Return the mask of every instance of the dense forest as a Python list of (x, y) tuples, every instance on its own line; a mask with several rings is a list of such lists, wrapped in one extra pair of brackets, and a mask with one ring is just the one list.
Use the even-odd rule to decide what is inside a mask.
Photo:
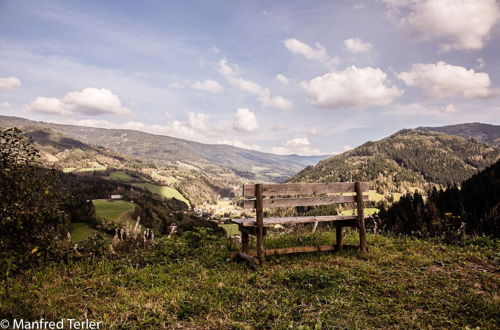
[(379, 214), (384, 229), (391, 232), (415, 235), (421, 237), (432, 237), (441, 236), (450, 240), (458, 239), (466, 234), (471, 235), (489, 235), (500, 239), (500, 161), (497, 162), (463, 182), (460, 187), (456, 185), (443, 189), (432, 189), (426, 199), (418, 192), (406, 195), (387, 209), (383, 209)]

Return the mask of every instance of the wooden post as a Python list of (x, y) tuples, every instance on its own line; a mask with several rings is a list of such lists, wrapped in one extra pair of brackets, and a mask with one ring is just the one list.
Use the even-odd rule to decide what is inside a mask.
[(362, 194), (361, 183), (356, 181), (355, 185), (357, 205), (358, 222), (359, 232), (360, 245), (360, 249), (363, 253), (368, 251), (366, 237), (366, 231), (364, 217), (364, 204)]
[(242, 231), (241, 238), (242, 249), (241, 249), (243, 253), (247, 254), (249, 249), (249, 233), (246, 231)]
[(341, 226), (336, 226), (336, 251), (341, 251), (343, 246), (343, 240), (342, 231), (343, 227)]
[(257, 237), (257, 257), (261, 266), (264, 262), (264, 237), (263, 214), (263, 206), (262, 185), (257, 183), (255, 187), (256, 205), (256, 220), (258, 228)]

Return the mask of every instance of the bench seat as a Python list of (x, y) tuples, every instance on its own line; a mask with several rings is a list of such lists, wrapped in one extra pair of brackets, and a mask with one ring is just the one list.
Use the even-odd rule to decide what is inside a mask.
[[(287, 224), (292, 224), (313, 223), (318, 222), (337, 221), (352, 220), (356, 220), (356, 226), (359, 219), (357, 215), (333, 215), (331, 216), (317, 216), (295, 217), (268, 218), (263, 218), (263, 226), (269, 226)], [(255, 218), (244, 218), (242, 219), (231, 219), (232, 222), (244, 227), (257, 227), (257, 222)], [(364, 215), (365, 219), (370, 217), (368, 215)]]

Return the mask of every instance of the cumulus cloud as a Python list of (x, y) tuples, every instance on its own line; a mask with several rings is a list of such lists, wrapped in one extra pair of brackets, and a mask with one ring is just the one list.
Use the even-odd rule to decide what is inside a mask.
[(256, 83), (252, 81), (246, 80), (239, 77), (239, 70), (230, 66), (226, 58), (222, 58), (219, 63), (219, 73), (223, 75), (232, 85), (243, 91), (256, 96), (259, 101), (262, 105), (267, 107), (274, 108), (282, 110), (288, 110), (293, 108), (293, 103), (287, 99), (278, 95), (273, 96), (269, 89), (263, 87)]
[(69, 115), (77, 113), (93, 116), (107, 114), (122, 115), (130, 113), (130, 110), (122, 106), (121, 102), (117, 95), (113, 94), (110, 90), (102, 88), (103, 89), (92, 88), (88, 87), (80, 91), (69, 92), (64, 98), (44, 97), (38, 97), (25, 107), (25, 110), (30, 111), (47, 114), (64, 115)]
[(324, 46), (318, 42), (314, 43), (316, 48), (314, 48), (307, 44), (294, 38), (290, 38), (283, 41), (286, 48), (292, 53), (301, 55), (305, 57), (309, 60), (316, 61), (333, 67), (339, 64), (339, 58), (332, 58), (328, 55)]
[(11, 76), (12, 77), (7, 77), (1, 78), (0, 76), (0, 91), (3, 91), (12, 90), (20, 86), (21, 86), (21, 82), (17, 77)]
[(397, 76), (409, 86), (415, 86), (424, 89), (427, 95), (435, 99), (459, 95), (469, 98), (488, 98), (499, 94), (499, 91), (491, 88), (491, 83), (488, 73), (477, 72), (473, 69), (467, 69), (464, 67), (451, 65), (441, 61), (434, 64), (424, 64), (420, 63), (414, 64), (408, 72), (401, 72)]
[(199, 81), (192, 84), (191, 85), (192, 89), (204, 91), (212, 93), (220, 93), (224, 89), (222, 85), (220, 85), (217, 81), (213, 80), (206, 80), (204, 81)]
[(277, 80), (282, 83), (286, 85), (288, 85), (289, 81), (287, 77), (282, 74), (277, 74), (276, 77)]
[(424, 41), (434, 39), (440, 40), (441, 51), (464, 49), (475, 50), (481, 49), (490, 36), (490, 31), (500, 18), (500, 11), (497, 2), (492, 0), (382, 0), (388, 6), (390, 15), (398, 20), (399, 27), (408, 31), (418, 40)]
[(320, 155), (321, 153), (319, 149), (314, 147), (307, 138), (303, 137), (304, 138), (295, 138), (287, 141), (280, 146), (271, 148), (271, 153), (282, 155), (292, 154), (305, 155)]
[(239, 140), (235, 139), (228, 140), (226, 139), (227, 140), (222, 140), (218, 141), (218, 144), (225, 144), (240, 148), (251, 150), (259, 151), (261, 149), (260, 146), (253, 144), (247, 144)]
[(308, 81), (301, 82), (301, 86), (307, 91), (309, 98), (309, 102), (321, 108), (337, 109), (338, 108), (363, 108), (371, 106), (380, 106), (389, 104), (396, 98), (402, 95), (403, 91), (394, 86), (388, 86), (387, 74), (377, 68), (368, 67), (364, 68), (358, 68), (355, 66), (351, 66), (342, 71), (328, 73)]
[(256, 131), (259, 127), (257, 119), (253, 112), (246, 108), (237, 109), (233, 124), (233, 128), (237, 131), (250, 132)]
[(352, 53), (363, 53), (368, 52), (374, 47), (368, 42), (364, 42), (362, 39), (358, 38), (349, 38), (344, 41), (344, 44), (348, 51)]

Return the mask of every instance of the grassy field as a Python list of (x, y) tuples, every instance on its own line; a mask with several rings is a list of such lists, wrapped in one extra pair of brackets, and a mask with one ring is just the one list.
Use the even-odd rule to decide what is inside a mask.
[(113, 180), (126, 181), (134, 179), (127, 173), (128, 172), (123, 171), (114, 171), (110, 173), (110, 178), (115, 179)]
[(133, 183), (132, 185), (148, 189), (148, 190), (161, 196), (167, 198), (175, 198), (184, 202), (189, 206), (191, 206), (189, 202), (179, 191), (175, 189), (170, 187), (157, 185), (149, 183)]
[(227, 233), (228, 236), (237, 235), (242, 233), (238, 230), (238, 225), (236, 224), (220, 224), (219, 226), (225, 229)]
[(93, 200), (96, 212), (96, 216), (101, 219), (104, 219), (110, 221), (121, 221), (127, 224), (133, 225), (136, 222), (132, 215), (132, 210), (134, 212), (135, 204), (130, 202), (124, 201), (116, 201), (110, 202), (106, 200), (100, 199), (98, 200)]
[[(189, 244), (181, 238), (175, 241), (165, 240), (158, 252), (143, 253), (130, 261), (120, 260), (55, 264), (23, 273), (11, 279), (7, 296), (5, 289), (0, 290), (0, 314), (5, 318), (13, 318), (57, 320), (63, 318), (81, 318), (83, 314), (90, 320), (103, 322), (106, 329), (157, 329), (161, 328), (218, 329), (334, 329), (360, 329), (483, 328), (492, 329), (500, 327), (500, 301), (498, 297), (500, 286), (498, 242), (482, 240), (464, 247), (445, 245), (438, 242), (403, 238), (391, 238), (378, 235), (368, 235), (370, 252), (363, 255), (354, 250), (337, 253), (317, 253), (269, 258), (264, 268), (253, 269), (245, 265), (227, 261), (226, 256), (227, 250), (217, 241), (191, 252), (183, 252)], [(297, 242), (301, 239), (281, 236), (269, 238), (269, 245), (284, 245)], [(326, 242), (333, 243), (332, 234), (320, 232), (302, 241)], [(347, 243), (356, 243), (355, 235), (347, 235)]]
[(71, 241), (75, 243), (77, 243), (86, 239), (92, 236), (92, 234), (97, 231), (91, 227), (88, 223), (83, 223), (79, 222), (81, 223), (71, 223), (70, 225)]

